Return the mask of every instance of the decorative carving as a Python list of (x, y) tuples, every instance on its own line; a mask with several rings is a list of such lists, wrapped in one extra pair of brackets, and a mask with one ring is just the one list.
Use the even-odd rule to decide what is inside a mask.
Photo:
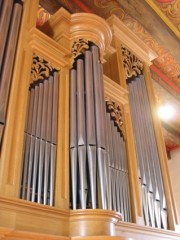
[(52, 65), (47, 61), (43, 59), (44, 58), (38, 56), (34, 54), (33, 59), (31, 73), (31, 80), (34, 81), (40, 80), (46, 78), (48, 78), (50, 74), (53, 69)]
[(123, 62), (126, 74), (127, 79), (132, 77), (135, 76), (135, 77), (142, 73), (143, 68), (143, 64), (142, 61), (141, 61), (126, 48), (124, 47), (120, 48), (122, 49), (123, 58)]
[(51, 16), (51, 14), (41, 6), (39, 5), (37, 12), (37, 20), (36, 22), (37, 26), (42, 26), (45, 22), (49, 20)]
[(80, 38), (82, 39), (79, 39), (75, 41), (74, 42), (72, 46), (72, 53), (73, 59), (74, 59), (78, 56), (83, 53), (85, 49), (89, 49), (89, 43), (88, 45), (89, 41), (85, 39)]
[(122, 112), (120, 106), (112, 100), (110, 99), (106, 99), (106, 107), (108, 112), (110, 112), (111, 117), (114, 121), (119, 130), (124, 137), (123, 131), (124, 133), (123, 125), (123, 121)]

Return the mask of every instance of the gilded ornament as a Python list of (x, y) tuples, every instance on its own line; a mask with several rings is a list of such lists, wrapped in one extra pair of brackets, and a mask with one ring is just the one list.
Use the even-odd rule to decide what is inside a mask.
[(114, 101), (110, 99), (106, 99), (106, 106), (107, 110), (110, 114), (112, 119), (113, 119), (115, 123), (122, 135), (124, 135), (123, 132), (123, 120), (121, 108), (119, 105), (120, 104), (115, 103)]
[(34, 54), (33, 59), (31, 71), (31, 78), (32, 82), (35, 81), (39, 80), (43, 80), (44, 78), (48, 78), (51, 73), (53, 70), (53, 68), (51, 64), (47, 61), (41, 57)]
[(74, 60), (77, 56), (78, 56), (82, 54), (86, 49), (89, 49), (89, 41), (85, 39), (81, 39), (83, 38), (79, 39), (76, 41), (75, 40), (72, 46), (72, 54)]
[(127, 48), (123, 47), (121, 48), (123, 57), (123, 62), (126, 74), (127, 79), (130, 78), (135, 77), (141, 74), (142, 74), (143, 66), (143, 62), (138, 59), (135, 55), (130, 52)]

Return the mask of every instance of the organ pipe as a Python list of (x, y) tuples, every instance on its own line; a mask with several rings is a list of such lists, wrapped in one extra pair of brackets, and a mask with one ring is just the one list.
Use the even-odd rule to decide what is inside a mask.
[(147, 91), (144, 79), (142, 75), (138, 76), (128, 81), (129, 97), (133, 126), (135, 139), (138, 162), (140, 173), (140, 177), (142, 192), (142, 201), (144, 213), (145, 223), (150, 226), (167, 229), (167, 215), (165, 195), (164, 190), (161, 173), (158, 153), (152, 120), (150, 108)]
[(57, 134), (58, 98), (58, 72), (53, 69), (48, 77), (43, 77), (44, 79), (35, 81), (30, 84), (29, 91), (28, 107), (26, 121), (24, 144), (23, 165), (22, 173), (22, 177), (21, 198), (34, 202), (41, 203), (48, 205), (53, 206), (54, 202), (55, 164), (56, 156)]
[(113, 210), (122, 213), (124, 221), (131, 221), (131, 212), (129, 188), (127, 163), (126, 148), (122, 133), (118, 128), (113, 117), (106, 106), (104, 95), (103, 78), (102, 64), (100, 62), (99, 51), (98, 47), (91, 43), (89, 45), (84, 52), (79, 55), (74, 61), (73, 67), (70, 74), (70, 145), (71, 185), (71, 206), (73, 210), (77, 209), (98, 208)]
[(0, 142), (3, 132), (3, 127), (5, 123), (6, 116), (8, 104), (8, 99), (12, 80), (13, 70), (18, 39), (20, 25), (22, 13), (22, 9), (23, 9), (21, 2), (18, 2), (11, 0), (7, 1), (3, 1), (0, 6), (2, 9), (1, 8), (0, 21), (0, 97), (1, 95), (0, 102)]

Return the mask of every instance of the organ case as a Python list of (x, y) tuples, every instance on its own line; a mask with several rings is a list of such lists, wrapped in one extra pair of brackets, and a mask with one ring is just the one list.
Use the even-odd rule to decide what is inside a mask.
[[(23, 4), (23, 12), (16, 56), (12, 79), (10, 95), (8, 102), (7, 114), (1, 146), (0, 173), (0, 187), (2, 212), (0, 223), (7, 228), (7, 233), (13, 235), (18, 227), (19, 231), (25, 230), (32, 232), (53, 234), (55, 228), (60, 238), (80, 236), (105, 236), (110, 240), (114, 235), (125, 239), (133, 221), (143, 234), (147, 229), (144, 225), (166, 229), (178, 229), (178, 223), (169, 180), (166, 159), (158, 121), (152, 115), (152, 120), (157, 147), (159, 162), (158, 173), (161, 168), (163, 185), (157, 185), (161, 192), (162, 199), (151, 198), (152, 189), (150, 179), (148, 185), (150, 191), (146, 190), (147, 185), (142, 176), (144, 169), (155, 174), (148, 162), (141, 162), (141, 171), (135, 142), (140, 141), (134, 137), (132, 112), (128, 97), (131, 86), (127, 88), (127, 77), (123, 63), (123, 56), (122, 45), (143, 62), (144, 68), (142, 72), (146, 83), (151, 112), (154, 99), (148, 68), (150, 61), (156, 57), (146, 46), (140, 43), (138, 38), (131, 33), (116, 17), (112, 16), (107, 22), (95, 15), (82, 13), (72, 15), (62, 8), (40, 29), (36, 28), (36, 13), (39, 2), (26, 0)], [(31, 82), (32, 63), (34, 54), (38, 60), (42, 59), (52, 67), (50, 75)], [(9, 222), (5, 216), (7, 212), (7, 207), (11, 214), (16, 214), (17, 219), (12, 221), (13, 233), (8, 230)], [(74, 48), (75, 44), (83, 40), (90, 46), (81, 49), (80, 55), (72, 55), (77, 53), (79, 45)], [(123, 130), (119, 127), (113, 111), (122, 116)], [(26, 210), (30, 215), (32, 222), (30, 226), (22, 222), (26, 217)], [(54, 100), (58, 104), (57, 112), (50, 108)], [(45, 154), (44, 166), (42, 168), (40, 151)], [(44, 121), (40, 124), (42, 118), (50, 123), (47, 128), (43, 127)], [(57, 116), (57, 124), (52, 125), (53, 116)], [(43, 117), (43, 109), (48, 112), (47, 119)], [(153, 204), (157, 199), (156, 212), (152, 209)], [(163, 240), (160, 232), (155, 232), (153, 237), (159, 236)], [(164, 205), (164, 195), (168, 199), (167, 206)], [(57, 141), (54, 141), (53, 132), (57, 134)], [(49, 83), (58, 79), (58, 85)], [(58, 93), (58, 99), (54, 99), (56, 89)], [(49, 96), (47, 100), (44, 94), (47, 90)], [(41, 132), (36, 128), (41, 124)], [(32, 109), (31, 101), (36, 103)], [(134, 231), (130, 237), (137, 236)], [(43, 128), (47, 134), (43, 137)], [(12, 207), (12, 198), (16, 208)], [(166, 207), (168, 211), (166, 223)], [(122, 229), (126, 229), (123, 237)], [(171, 239), (177, 239), (174, 234)], [(58, 215), (59, 223), (55, 220)], [(56, 165), (54, 156), (56, 151)], [(145, 152), (151, 151), (145, 148)], [(27, 128), (30, 123), (31, 129)], [(25, 199), (20, 201), (19, 197)], [(25, 215), (21, 214), (23, 209)], [(112, 32), (113, 37), (111, 46)], [(139, 179), (143, 179), (140, 183)]]

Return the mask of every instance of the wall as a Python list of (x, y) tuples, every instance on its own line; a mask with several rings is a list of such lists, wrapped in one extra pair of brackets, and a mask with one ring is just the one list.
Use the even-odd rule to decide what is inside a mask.
[(180, 218), (180, 183), (179, 185), (180, 181), (180, 148), (179, 148), (172, 151), (171, 152), (171, 160), (168, 161), (169, 168), (171, 181), (172, 183), (172, 187), (174, 195), (176, 205), (178, 213), (179, 220)]

